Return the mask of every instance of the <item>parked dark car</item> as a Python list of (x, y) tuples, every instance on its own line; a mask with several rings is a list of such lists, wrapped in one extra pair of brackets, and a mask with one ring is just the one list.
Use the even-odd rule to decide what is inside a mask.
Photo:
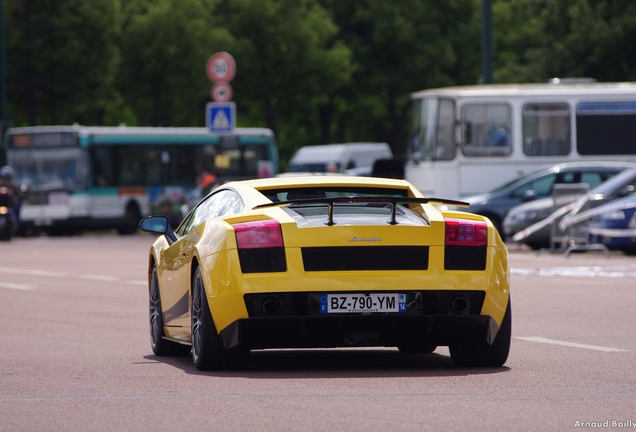
[(602, 183), (614, 175), (627, 168), (636, 168), (636, 164), (628, 162), (571, 162), (557, 164), (507, 183), (487, 193), (463, 198), (462, 200), (471, 203), (467, 211), (488, 217), (504, 237), (503, 222), (511, 209), (520, 204), (551, 196), (554, 184), (560, 184), (587, 183), (592, 188)]

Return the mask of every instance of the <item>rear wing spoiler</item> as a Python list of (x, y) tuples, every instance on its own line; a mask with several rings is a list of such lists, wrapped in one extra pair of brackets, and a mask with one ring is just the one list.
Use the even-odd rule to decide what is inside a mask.
[(461, 207), (467, 207), (471, 204), (461, 201), (438, 198), (385, 197), (355, 197), (312, 198), (307, 198), (275, 202), (254, 206), (253, 210), (271, 207), (284, 206), (295, 204), (326, 204), (329, 206), (327, 223), (325, 224), (330, 226), (334, 225), (333, 216), (333, 208), (336, 203), (384, 203), (392, 205), (390, 221), (388, 222), (392, 225), (396, 225), (396, 209), (398, 204), (440, 204)]

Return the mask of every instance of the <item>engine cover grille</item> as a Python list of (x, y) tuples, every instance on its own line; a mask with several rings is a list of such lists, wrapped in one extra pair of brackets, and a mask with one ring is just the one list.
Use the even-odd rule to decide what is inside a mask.
[(350, 247), (316, 247), (302, 248), (302, 254), (305, 271), (340, 271), (363, 270), (428, 270), (429, 248), (425, 246), (352, 246)]

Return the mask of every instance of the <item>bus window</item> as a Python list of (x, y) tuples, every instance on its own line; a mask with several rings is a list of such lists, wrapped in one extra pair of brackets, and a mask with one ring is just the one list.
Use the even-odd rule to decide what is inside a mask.
[(89, 149), (90, 155), (90, 159), (92, 170), (92, 186), (97, 187), (113, 187), (117, 185), (115, 178), (115, 165), (112, 147), (93, 147)]
[(248, 145), (250, 144), (242, 146), (242, 160), (243, 168), (241, 174), (245, 175), (245, 173), (257, 173), (259, 170), (258, 165), (259, 161), (264, 161), (268, 159), (266, 152), (267, 148), (261, 145)]
[(138, 147), (118, 146), (117, 148), (117, 156), (118, 166), (116, 166), (118, 174), (118, 186), (136, 186), (143, 183), (144, 169), (143, 149)]
[(636, 102), (596, 102), (592, 103), (580, 103), (576, 109), (577, 149), (580, 155), (629, 155), (634, 154), (634, 142), (636, 142)]
[(437, 124), (437, 132), (435, 160), (451, 160), (455, 158), (456, 151), (455, 130), (455, 103), (449, 99), (441, 99), (439, 105), (439, 116)]
[(504, 156), (508, 155), (512, 152), (512, 148), (510, 136), (511, 131), (510, 126), (512, 122), (511, 115), (511, 109), (509, 105), (501, 103), (484, 103), (482, 104), (466, 104), (462, 109), (463, 153), (467, 156)]
[(523, 151), (525, 155), (532, 156), (541, 156), (566, 155), (570, 153), (570, 110), (566, 103), (533, 103), (523, 105), (522, 116)]
[(411, 153), (413, 158), (417, 160), (434, 160), (434, 138), (433, 134), (434, 128), (434, 118), (438, 103), (438, 99), (434, 98), (426, 98), (414, 102), (413, 125), (413, 133), (411, 139)]

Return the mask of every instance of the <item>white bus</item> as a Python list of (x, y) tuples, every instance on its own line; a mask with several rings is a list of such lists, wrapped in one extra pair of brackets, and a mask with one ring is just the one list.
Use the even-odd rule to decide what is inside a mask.
[(16, 181), (26, 187), (20, 215), (22, 232), (74, 233), (87, 229), (116, 229), (122, 234), (134, 233), (141, 218), (151, 213), (169, 215), (174, 225), (182, 219), (182, 208), (201, 198), (200, 194), (205, 188), (197, 187), (197, 177), (208, 171), (222, 181), (273, 176), (277, 174), (279, 162), (276, 141), (272, 130), (263, 128), (236, 128), (233, 134), (221, 135), (211, 133), (205, 128), (183, 127), (92, 127), (75, 125), (71, 126), (38, 126), (7, 129), (4, 144), (8, 163), (16, 172)]
[(426, 90), (412, 94), (413, 113), (409, 138), (409, 159), (405, 167), (405, 177), (428, 196), (456, 199), (489, 191), (509, 181), (549, 165), (563, 162), (583, 160), (636, 160), (636, 83), (567, 82), (555, 79), (549, 84), (500, 84), (452, 87)]

